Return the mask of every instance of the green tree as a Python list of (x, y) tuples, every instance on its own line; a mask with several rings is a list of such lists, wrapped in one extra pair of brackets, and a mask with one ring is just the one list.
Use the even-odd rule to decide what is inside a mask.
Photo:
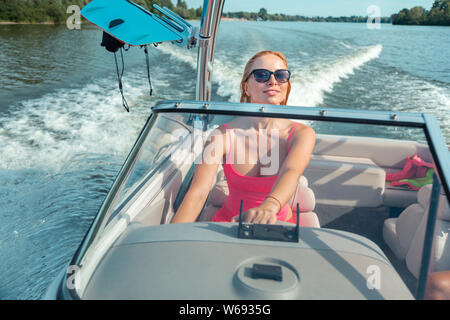
[(188, 9), (187, 6), (186, 2), (182, 0), (177, 0), (177, 4), (176, 7), (180, 9), (184, 9), (186, 10)]
[(266, 9), (264, 8), (262, 8), (259, 10), (258, 17), (265, 21), (266, 20), (268, 19), (268, 13)]
[(435, 0), (430, 10), (428, 11), (421, 7), (414, 7), (410, 10), (406, 9), (401, 10), (398, 14), (391, 15), (392, 24), (398, 24), (431, 25), (441, 25), (450, 26), (450, 0)]
[(62, 10), (62, 7), (57, 5), (58, 4), (49, 4), (46, 9), (46, 14), (52, 22), (56, 23), (60, 23), (64, 22), (66, 18), (65, 14)]
[(434, 8), (442, 9), (442, 8), (446, 2), (445, 0), (435, 0), (433, 4), (431, 9), (436, 9)]
[(423, 24), (425, 20), (426, 15), (425, 14), (425, 10), (423, 7), (415, 6), (417, 7), (413, 7), (409, 12), (409, 16), (410, 24)]

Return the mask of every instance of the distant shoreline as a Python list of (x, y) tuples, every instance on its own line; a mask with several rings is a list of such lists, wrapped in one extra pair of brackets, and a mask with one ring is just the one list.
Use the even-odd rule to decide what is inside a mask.
[[(321, 23), (353, 23), (351, 24), (360, 23), (367, 23), (367, 21), (319, 21), (309, 20), (287, 21), (278, 21), (274, 20), (258, 21), (250, 19), (241, 18), (237, 18), (221, 17), (221, 21), (237, 21), (260, 22), (285, 22), (308, 23), (314, 22)], [(65, 25), (65, 23), (45, 22), (24, 22), (4, 21), (0, 21), (0, 25), (52, 25), (56, 26), (61, 25)], [(399, 25), (420, 26), (447, 26), (445, 25), (423, 24), (409, 24), (395, 23), (384, 21), (380, 21), (381, 24)], [(89, 24), (89, 21), (82, 21), (80, 25)], [(201, 19), (190, 19), (187, 21), (198, 21)]]
[[(221, 18), (221, 21), (230, 21), (239, 22), (243, 21), (252, 22), (284, 22), (307, 23), (313, 22), (324, 23), (354, 23), (352, 24), (359, 23), (366, 23), (366, 21), (356, 22), (331, 21), (277, 21), (273, 20), (261, 21), (257, 21), (248, 19), (236, 18), (230, 18), (224, 17), (226, 18)], [(61, 25), (65, 25), (65, 23), (45, 22), (22, 22), (4, 21), (0, 21), (0, 25), (54, 25), (56, 26)], [(200, 21), (200, 19), (190, 19), (186, 21)], [(387, 22), (381, 22), (379, 23), (386, 24), (391, 24), (393, 23)], [(81, 22), (81, 25), (86, 24), (88, 24), (88, 22)]]
[(21, 24), (19, 25), (28, 24), (39, 24), (52, 25), (56, 25), (56, 23), (52, 22), (22, 22), (4, 21), (0, 21), (0, 25), (12, 25)]

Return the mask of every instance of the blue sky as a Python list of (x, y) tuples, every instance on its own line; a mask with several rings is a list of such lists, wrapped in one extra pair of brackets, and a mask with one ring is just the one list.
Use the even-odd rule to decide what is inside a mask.
[[(367, 12), (368, 6), (375, 5), (380, 8), (380, 16), (388, 16), (399, 11), (404, 8), (411, 8), (415, 6), (421, 6), (428, 10), (432, 7), (434, 0), (281, 0), (277, 1), (269, 0), (225, 0), (224, 12), (247, 11), (257, 12), (261, 8), (265, 8), (270, 13), (281, 13), (293, 15), (316, 16), (350, 16), (354, 15), (361, 16), (374, 15)], [(185, 0), (189, 8), (193, 7), (196, 8), (203, 5), (203, 0)], [(175, 4), (177, 0), (172, 0)]]

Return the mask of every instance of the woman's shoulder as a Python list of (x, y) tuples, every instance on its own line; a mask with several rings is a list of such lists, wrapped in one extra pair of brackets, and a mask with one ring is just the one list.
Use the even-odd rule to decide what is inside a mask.
[(316, 134), (314, 129), (308, 125), (307, 125), (303, 123), (290, 120), (290, 134), (292, 133), (293, 136), (302, 137), (302, 138), (306, 137), (315, 139)]
[(225, 129), (234, 129), (241, 128), (243, 125), (243, 121), (242, 117), (236, 117), (225, 123), (222, 123), (221, 126), (222, 127)]
[(311, 127), (301, 122), (299, 122), (291, 120), (287, 120), (288, 122), (289, 131), (293, 130), (297, 133), (307, 131), (312, 132), (310, 131), (314, 132), (314, 129)]

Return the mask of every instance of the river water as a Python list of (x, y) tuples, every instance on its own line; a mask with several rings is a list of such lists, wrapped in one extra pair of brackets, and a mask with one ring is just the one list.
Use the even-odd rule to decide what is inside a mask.
[[(128, 114), (122, 106), (113, 55), (100, 46), (102, 32), (92, 25), (83, 25), (81, 30), (69, 30), (64, 26), (36, 25), (0, 25), (0, 242), (0, 299), (38, 299), (43, 296), (48, 285), (71, 258), (87, 230), (155, 103), (165, 99), (195, 99), (196, 50), (186, 50), (167, 44), (150, 48), (151, 75), (154, 93), (150, 98), (144, 51), (138, 47), (125, 52), (124, 93), (131, 110)], [(213, 78), (213, 99), (223, 101), (238, 101), (240, 77), (245, 63), (256, 51), (268, 49), (284, 52), (293, 75), (290, 105), (373, 110), (393, 110), (405, 112), (431, 112), (437, 117), (446, 142), (450, 143), (449, 109), (450, 105), (450, 27), (438, 27), (381, 25), (381, 29), (369, 29), (365, 24), (257, 22), (223, 21), (217, 39)], [(318, 133), (327, 133), (323, 127)]]

